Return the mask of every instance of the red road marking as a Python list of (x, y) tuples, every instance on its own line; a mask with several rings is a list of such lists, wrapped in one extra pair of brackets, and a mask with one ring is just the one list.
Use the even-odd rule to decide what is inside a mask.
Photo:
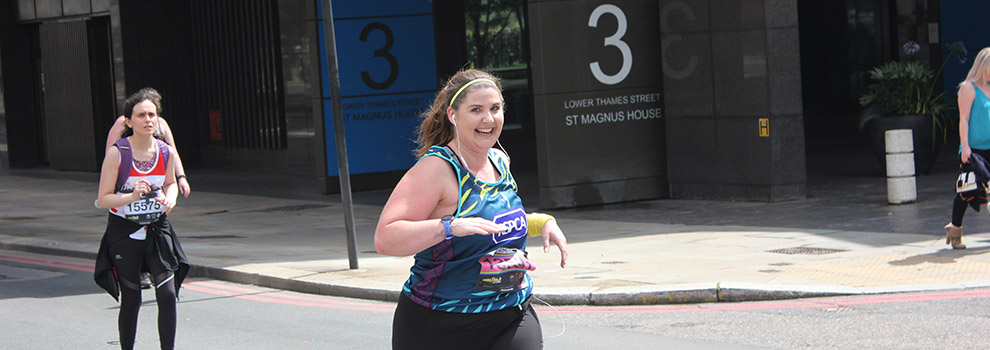
[(15, 255), (0, 253), (0, 260), (16, 262), (53, 267), (69, 269), (87, 272), (94, 272), (95, 268), (92, 263), (84, 263), (44, 258), (38, 258)]

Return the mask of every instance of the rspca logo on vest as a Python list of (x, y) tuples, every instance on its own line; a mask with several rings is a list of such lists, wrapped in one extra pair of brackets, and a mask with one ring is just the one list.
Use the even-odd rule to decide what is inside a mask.
[(522, 208), (516, 208), (497, 214), (493, 219), (494, 222), (505, 227), (506, 231), (501, 233), (497, 233), (492, 235), (493, 242), (497, 244), (521, 238), (527, 236), (527, 220), (525, 212)]

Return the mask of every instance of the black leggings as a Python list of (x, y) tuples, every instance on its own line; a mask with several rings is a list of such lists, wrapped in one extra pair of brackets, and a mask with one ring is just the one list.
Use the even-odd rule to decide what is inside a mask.
[(527, 301), (522, 308), (512, 307), (498, 311), (473, 314), (451, 313), (433, 310), (416, 304), (403, 294), (400, 298), (394, 315), (392, 333), (392, 349), (543, 349), (541, 325), (535, 311)]
[(961, 227), (962, 223), (968, 204), (969, 203), (965, 200), (957, 193), (955, 196), (953, 203), (953, 207), (951, 223), (957, 227)]
[(161, 349), (173, 349), (177, 322), (177, 303), (175, 286), (172, 272), (167, 270), (157, 256), (150, 251), (151, 244), (149, 240), (136, 240), (129, 238), (123, 238), (111, 244), (109, 249), (121, 288), (120, 309), (118, 319), (118, 326), (121, 349), (130, 349), (134, 347), (139, 309), (142, 302), (142, 295), (140, 287), (140, 273), (144, 270), (150, 272), (155, 289), (155, 294), (158, 307), (158, 327)]
[[(969, 206), (969, 201), (963, 198), (963, 194), (957, 193), (954, 196), (951, 224), (960, 228), (962, 225), (963, 218), (966, 212), (967, 206)], [(972, 149), (972, 152), (980, 155), (985, 159), (990, 160), (990, 150), (986, 150)], [(982, 185), (978, 185), (980, 190), (985, 190)], [(959, 166), (963, 166), (961, 162)], [(968, 200), (976, 200), (971, 198)]]

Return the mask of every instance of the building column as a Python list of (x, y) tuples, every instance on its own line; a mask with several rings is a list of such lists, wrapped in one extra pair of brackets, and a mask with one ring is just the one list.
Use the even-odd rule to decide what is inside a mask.
[(797, 0), (660, 0), (660, 17), (664, 96), (666, 115), (667, 164), (671, 198), (696, 199), (730, 199), (764, 201), (777, 201), (804, 198), (806, 194), (806, 170), (801, 87)]
[(536, 143), (539, 172), (540, 206), (546, 208), (579, 206), (667, 197), (666, 160), (663, 99), (665, 88), (661, 85), (658, 11), (657, 2), (650, 0), (626, 0), (607, 3), (583, 0), (561, 1), (532, 0), (528, 3)]

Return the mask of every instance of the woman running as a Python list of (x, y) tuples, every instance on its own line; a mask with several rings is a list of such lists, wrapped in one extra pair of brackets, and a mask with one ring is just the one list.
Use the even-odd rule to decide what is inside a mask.
[(533, 287), (528, 271), (535, 269), (525, 252), (527, 237), (542, 235), (544, 251), (549, 251), (550, 242), (556, 243), (561, 255), (560, 267), (566, 264), (567, 252), (565, 235), (550, 215), (525, 212), (518, 196), (516, 183), (509, 169), (509, 158), (503, 150), (494, 149), (503, 126), (504, 102), (500, 80), (487, 72), (471, 69), (455, 74), (438, 94), (431, 108), (425, 112), (419, 130), (419, 160), (400, 180), (383, 209), (375, 234), (375, 246), (379, 253), (396, 256), (416, 255), (410, 276), (405, 284), (393, 318), (392, 347), (398, 349), (541, 349), (543, 338), (538, 318), (530, 303)]

